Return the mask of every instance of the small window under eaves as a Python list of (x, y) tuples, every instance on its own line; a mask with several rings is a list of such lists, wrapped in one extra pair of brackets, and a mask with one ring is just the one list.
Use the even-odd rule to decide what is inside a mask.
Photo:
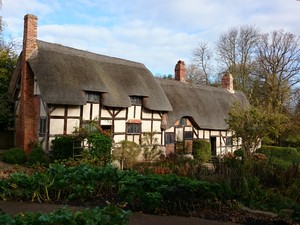
[(132, 106), (137, 105), (139, 106), (142, 105), (142, 97), (140, 96), (130, 96), (131, 104)]
[(100, 101), (100, 93), (94, 92), (86, 92), (86, 101), (88, 102), (99, 103)]

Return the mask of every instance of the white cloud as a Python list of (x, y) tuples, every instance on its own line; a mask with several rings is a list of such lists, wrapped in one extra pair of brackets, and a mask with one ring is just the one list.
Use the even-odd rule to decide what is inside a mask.
[(263, 32), (281, 29), (300, 35), (298, 25), (300, 18), (299, 14), (300, 2), (295, 0), (245, 0), (241, 1), (225, 0), (187, 0), (183, 1), (173, 0), (138, 0), (113, 0), (75, 0), (71, 1), (61, 0), (52, 0), (50, 4), (49, 0), (26, 0), (26, 4), (21, 0), (3, 0), (2, 16), (7, 23), (7, 29), (14, 37), (22, 37), (23, 23), (23, 16), (28, 13), (36, 14), (39, 18), (38, 38), (43, 40), (62, 44), (82, 49), (136, 61), (144, 63), (153, 73), (160, 73), (164, 74), (173, 73), (174, 67), (178, 59), (184, 60), (188, 63), (193, 49), (199, 41), (207, 41), (213, 44), (222, 32), (226, 31), (231, 27), (244, 24), (256, 25)]

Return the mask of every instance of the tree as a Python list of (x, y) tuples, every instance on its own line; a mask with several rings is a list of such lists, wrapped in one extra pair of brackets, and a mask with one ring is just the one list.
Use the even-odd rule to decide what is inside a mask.
[(275, 113), (269, 113), (265, 110), (261, 108), (251, 106), (247, 108), (243, 107), (239, 104), (235, 104), (231, 109), (229, 113), (229, 116), (226, 121), (230, 129), (234, 134), (236, 138), (242, 138), (242, 147), (245, 152), (245, 157), (250, 157), (251, 153), (258, 148), (262, 139), (271, 136), (278, 137), (285, 128), (285, 126), (288, 122), (288, 118), (282, 114), (274, 112)]
[(206, 79), (204, 74), (203, 74), (201, 70), (199, 70), (198, 66), (195, 65), (195, 64), (191, 64), (187, 66), (186, 75), (187, 73), (187, 82), (193, 83), (197, 83), (206, 84)]
[[(195, 65), (192, 65), (190, 69), (193, 75), (190, 80), (193, 81), (199, 81), (199, 80), (203, 82), (207, 85), (211, 82), (209, 82), (211, 75), (211, 73), (213, 69), (211, 62), (213, 55), (213, 53), (209, 47), (208, 43), (206, 42), (200, 42), (202, 43), (198, 43), (198, 47), (194, 49), (193, 54), (193, 60), (195, 63)], [(198, 70), (195, 69), (198, 68)]]
[(158, 138), (154, 136), (158, 133), (154, 132), (144, 132), (142, 138), (141, 142), (142, 142), (141, 146), (143, 154), (144, 160), (147, 162), (149, 162), (157, 160), (159, 156), (160, 156), (162, 152), (160, 148), (160, 146), (158, 142)]
[(260, 94), (258, 101), (265, 106), (270, 107), (271, 111), (278, 110), (283, 113), (285, 104), (287, 103), (290, 96), (292, 87), (299, 83), (300, 67), (300, 39), (293, 34), (281, 30), (270, 33), (261, 34), (256, 49), (257, 53), (256, 62), (256, 69), (255, 74), (259, 82), (258, 90)]
[(245, 25), (243, 26), (230, 28), (228, 31), (220, 35), (219, 39), (216, 44), (216, 48), (218, 59), (221, 64), (221, 72), (226, 71), (230, 72), (234, 76), (235, 89), (242, 91), (246, 94), (250, 91), (251, 87), (249, 84), (251, 71), (254, 63), (255, 55), (255, 48), (258, 40), (259, 34), (259, 30), (253, 26)]
[[(17, 56), (15, 52), (16, 42), (12, 40), (8, 41), (8, 42), (4, 40), (3, 31), (3, 22), (0, 16), (0, 130), (5, 128), (12, 127), (13, 119), (14, 121), (13, 114), (14, 113), (12, 104), (9, 100), (7, 96), (7, 92), (8, 88), (17, 60)], [(0, 8), (2, 3), (0, 0)]]

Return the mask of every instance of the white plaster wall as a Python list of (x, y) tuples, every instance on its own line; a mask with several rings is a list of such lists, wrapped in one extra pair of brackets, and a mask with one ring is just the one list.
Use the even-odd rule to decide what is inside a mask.
[(220, 134), (220, 132), (218, 131), (211, 131), (211, 136), (219, 136)]
[(50, 135), (61, 134), (63, 134), (64, 120), (65, 119), (50, 119), (50, 127), (49, 131)]
[(90, 103), (87, 103), (87, 104), (83, 106), (83, 120), (90, 120)]
[(122, 120), (118, 121), (120, 120), (115, 120), (114, 129), (115, 132), (125, 132), (126, 128), (126, 124), (125, 120)]
[(117, 143), (121, 141), (125, 140), (125, 135), (114, 135), (114, 142)]
[(101, 120), (101, 125), (112, 125), (112, 120)]
[(142, 132), (151, 132), (151, 121), (142, 121)]
[(75, 128), (78, 128), (80, 123), (79, 119), (68, 119), (67, 122), (67, 134), (72, 134), (74, 132)]
[(111, 119), (111, 116), (106, 109), (101, 109), (101, 117), (110, 117)]
[(116, 118), (125, 118), (126, 116), (126, 109), (122, 109), (117, 115)]
[(134, 117), (134, 108), (133, 107), (129, 107), (128, 110), (128, 119), (133, 119)]
[(143, 118), (151, 119), (152, 117), (152, 113), (147, 112), (143, 111), (143, 116), (142, 114)]
[(183, 129), (182, 128), (178, 128), (177, 130), (176, 128), (176, 135), (175, 133), (176, 137), (175, 136), (176, 140), (175, 141), (179, 140), (180, 141), (184, 140), (183, 139)]
[(174, 132), (174, 127), (172, 127), (167, 129), (166, 128), (165, 132)]
[(161, 122), (159, 121), (153, 121), (153, 131), (158, 132), (162, 131), (161, 130)]
[(80, 117), (80, 106), (69, 106), (68, 109), (68, 116), (73, 116)]
[(158, 113), (154, 113), (153, 116), (154, 119), (161, 119), (160, 115)]
[(99, 117), (99, 104), (93, 104), (92, 119), (95, 119)]
[(62, 107), (58, 107), (56, 108), (51, 112), (51, 116), (64, 116), (64, 108)]
[(205, 139), (209, 139), (210, 138), (209, 131), (204, 131), (204, 137)]
[(140, 119), (141, 119), (141, 106), (136, 106), (135, 118)]

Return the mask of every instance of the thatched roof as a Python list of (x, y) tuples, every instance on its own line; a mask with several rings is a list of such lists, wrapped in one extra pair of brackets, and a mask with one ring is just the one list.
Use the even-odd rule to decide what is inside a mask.
[(82, 105), (86, 103), (85, 91), (104, 93), (102, 101), (104, 106), (113, 107), (128, 107), (131, 105), (129, 96), (141, 96), (145, 97), (144, 106), (150, 110), (165, 111), (170, 111), (172, 108), (163, 90), (157, 83), (150, 71), (142, 64), (126, 60), (92, 53), (56, 44), (38, 41), (38, 50), (31, 55), (28, 62), (37, 80), (41, 93), (42, 98), (46, 103), (57, 104)]
[(195, 84), (186, 83), (173, 80), (161, 79), (156, 79), (165, 92), (174, 110), (168, 113), (167, 126), (168, 128), (173, 126), (177, 120), (178, 120), (182, 117), (190, 118), (194, 125), (201, 129), (222, 130), (226, 130), (229, 128), (224, 120), (228, 117), (228, 113), (231, 107), (235, 102), (239, 102), (245, 106), (249, 104), (244, 94), (240, 92), (231, 93), (227, 90), (223, 88), (219, 88)]

